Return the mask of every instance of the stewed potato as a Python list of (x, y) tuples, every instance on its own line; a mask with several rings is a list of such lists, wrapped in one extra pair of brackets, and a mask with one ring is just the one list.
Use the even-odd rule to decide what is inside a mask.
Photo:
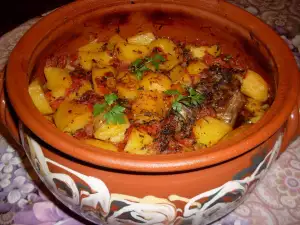
[(133, 119), (139, 123), (141, 123), (153, 121), (159, 121), (164, 118), (166, 114), (168, 109), (166, 108), (165, 103), (163, 97), (163, 93), (157, 91), (153, 91), (149, 90), (151, 91), (140, 91), (139, 95), (135, 101), (134, 103), (133, 101), (132, 107)]
[(52, 114), (53, 112), (52, 108), (51, 108), (49, 103), (45, 96), (44, 91), (38, 79), (33, 80), (29, 86), (29, 93), (32, 99), (34, 104), (38, 109), (41, 113), (45, 115)]
[(44, 71), (47, 82), (46, 84), (47, 88), (51, 91), (52, 96), (55, 98), (59, 98), (65, 96), (66, 94), (67, 89), (71, 87), (72, 83), (72, 79), (67, 70), (59, 68), (53, 67), (45, 67)]

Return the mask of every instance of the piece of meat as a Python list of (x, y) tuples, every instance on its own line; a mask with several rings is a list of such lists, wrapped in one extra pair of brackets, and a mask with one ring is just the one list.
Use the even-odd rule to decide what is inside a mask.
[(163, 120), (160, 125), (160, 128), (158, 132), (153, 145), (153, 149), (159, 153), (167, 154), (171, 152), (177, 151), (178, 149), (175, 145), (174, 138), (173, 138), (176, 132), (177, 127), (179, 123), (178, 124), (177, 117), (173, 114), (171, 114)]
[(224, 68), (217, 65), (213, 65), (207, 70), (203, 71), (203, 75), (199, 84), (195, 88), (196, 91), (205, 96), (205, 100), (204, 105), (207, 106), (212, 106), (217, 113), (220, 113), (224, 111), (228, 102), (235, 93), (236, 91), (240, 90), (241, 82), (232, 75), (236, 73), (241, 73), (242, 71), (238, 69), (228, 68)]
[(204, 106), (200, 108), (196, 114), (196, 120), (200, 119), (207, 116), (214, 117), (216, 117), (216, 113), (214, 109), (210, 106)]
[(185, 138), (190, 136), (192, 129), (192, 127), (196, 119), (198, 108), (196, 107), (189, 108), (182, 104), (182, 107), (180, 111), (175, 114), (176, 115), (175, 118), (177, 122), (175, 132), (176, 130), (176, 138), (179, 139)]
[(224, 109), (221, 113), (218, 114), (218, 117), (222, 119), (224, 122), (229, 124), (233, 127), (235, 124), (239, 113), (243, 107), (245, 103), (246, 100), (244, 96), (240, 91), (236, 91), (227, 103)]

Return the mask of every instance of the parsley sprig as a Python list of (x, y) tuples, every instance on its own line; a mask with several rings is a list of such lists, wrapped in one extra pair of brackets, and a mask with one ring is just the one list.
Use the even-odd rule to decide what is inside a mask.
[(142, 77), (144, 72), (150, 70), (145, 64), (146, 63), (144, 59), (138, 59), (136, 60), (131, 64), (130, 69), (132, 73), (136, 73), (135, 74), (139, 81)]
[(192, 88), (188, 88), (189, 96), (187, 97), (191, 100), (189, 101), (191, 105), (196, 106), (200, 105), (205, 99), (205, 97), (201, 94), (199, 94), (196, 90)]
[(173, 103), (172, 104), (172, 109), (177, 112), (179, 112), (182, 110), (182, 106), (184, 105), (189, 107), (196, 106), (200, 105), (205, 99), (205, 98), (201, 93), (200, 95), (197, 91), (190, 87), (188, 90), (189, 95), (187, 96), (182, 95), (178, 90), (168, 90), (164, 92), (164, 93), (168, 95), (172, 95), (177, 96)]
[(142, 59), (138, 59), (131, 63), (130, 68), (131, 72), (134, 73), (139, 80), (142, 78), (144, 72), (150, 70), (146, 65), (147, 63), (151, 63), (157, 71), (159, 68), (159, 64), (166, 61), (164, 57), (163, 56), (159, 54), (156, 54), (152, 57), (146, 57)]
[(110, 123), (115, 124), (123, 124), (125, 123), (125, 119), (124, 112), (125, 108), (119, 105), (115, 105), (112, 109), (105, 114), (104, 113), (104, 117), (107, 123), (110, 124)]
[[(108, 111), (104, 114), (104, 118), (108, 124), (123, 124), (126, 122), (125, 119), (125, 113), (124, 115), (125, 108), (117, 104), (118, 105), (115, 105)], [(93, 115), (96, 116), (102, 113), (115, 102), (118, 98), (118, 97), (116, 94), (112, 93), (113, 94), (108, 94), (104, 96), (105, 101), (106, 102), (101, 104), (97, 103), (93, 106)]]
[(93, 106), (93, 113), (94, 117), (104, 112), (107, 107), (107, 104), (105, 103), (101, 104), (97, 103)]
[(116, 94), (112, 93), (113, 94), (108, 94), (104, 95), (104, 98), (106, 102), (108, 105), (112, 105), (118, 98), (118, 96)]

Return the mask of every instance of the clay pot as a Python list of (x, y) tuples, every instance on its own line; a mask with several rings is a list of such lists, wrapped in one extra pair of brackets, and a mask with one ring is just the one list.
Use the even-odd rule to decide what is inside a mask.
[[(87, 0), (75, 2), (59, 9), (44, 18), (30, 29), (19, 42), (10, 57), (6, 75), (6, 84), (5, 89), (8, 93), (7, 99), (2, 91), (1, 112), (2, 120), (21, 143), (37, 173), (54, 195), (71, 209), (94, 223), (118, 224), (207, 224), (227, 214), (241, 203), (288, 144), (299, 132), (298, 98), (299, 75), (293, 56), (284, 42), (265, 24), (250, 14), (228, 3), (221, 1), (199, 0), (195, 1), (189, 0)], [(74, 51), (93, 36), (105, 39), (117, 31), (124, 37), (134, 34), (141, 30), (149, 30), (160, 36), (166, 36), (189, 41), (205, 41), (209, 44), (219, 42), (224, 50), (236, 54), (246, 55), (244, 59), (250, 66), (263, 75), (272, 87), (276, 97), (271, 107), (265, 115), (257, 124), (240, 128), (238, 132), (216, 146), (200, 151), (170, 155), (148, 156), (139, 156), (101, 150), (83, 143), (59, 131), (44, 118), (33, 105), (27, 90), (30, 79), (34, 76), (40, 76), (47, 56), (53, 54)], [(15, 121), (11, 116), (5, 100), (10, 102), (19, 120)], [(18, 130), (14, 123), (18, 122)]]

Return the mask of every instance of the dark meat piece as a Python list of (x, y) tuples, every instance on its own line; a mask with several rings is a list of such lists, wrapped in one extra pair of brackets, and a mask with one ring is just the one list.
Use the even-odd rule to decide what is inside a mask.
[(196, 120), (200, 119), (206, 116), (215, 117), (216, 117), (216, 113), (214, 109), (210, 106), (204, 106), (200, 108), (196, 114)]
[(176, 136), (177, 140), (179, 137), (180, 139), (185, 138), (190, 136), (192, 129), (192, 127), (196, 119), (198, 108), (195, 107), (191, 108), (187, 107), (184, 105), (182, 105), (182, 108), (180, 112), (176, 113), (176, 114), (175, 118), (177, 122), (176, 125)]
[(237, 90), (240, 90), (240, 85), (241, 87), (240, 81), (233, 77), (233, 74), (237, 73), (241, 73), (242, 71), (238, 69), (228, 68), (223, 68), (216, 65), (212, 65), (207, 71), (203, 71), (203, 75), (201, 78), (201, 82), (195, 87), (196, 91), (204, 95), (205, 96), (205, 100), (204, 104), (207, 106), (212, 106), (217, 113), (223, 112), (228, 102)]
[(154, 144), (154, 149), (160, 153), (164, 153), (165, 154), (178, 151), (182, 148), (174, 141), (174, 136), (178, 127), (180, 124), (177, 117), (173, 114), (170, 114), (167, 118), (162, 121), (161, 124), (160, 130), (157, 135), (157, 137)]
[(164, 120), (161, 125), (161, 127), (160, 134), (163, 135), (174, 135), (176, 131), (177, 123), (175, 115), (172, 114)]
[(172, 112), (166, 119), (162, 121), (160, 130), (157, 137), (155, 143), (155, 149), (161, 153), (177, 152), (182, 150), (182, 146), (174, 140), (180, 140), (191, 136), (192, 128), (195, 121), (198, 108), (194, 107), (195, 108), (189, 108), (183, 105), (182, 106), (182, 110), (179, 112)]
[(223, 111), (218, 116), (225, 122), (229, 124), (233, 127), (235, 124), (239, 113), (243, 107), (246, 101), (244, 96), (240, 91), (236, 91), (227, 103)]
[(195, 122), (197, 115), (199, 112), (199, 108), (195, 107), (189, 108), (182, 104), (182, 108), (180, 112), (173, 112), (161, 123), (161, 127), (160, 131), (156, 140), (155, 147), (159, 152), (165, 154), (177, 152), (182, 151), (182, 145), (179, 141), (191, 137), (192, 128)]
[(233, 73), (234, 74), (241, 73), (245, 72), (243, 70), (234, 68), (229, 68), (221, 67), (217, 65), (212, 65), (209, 69), (209, 71), (210, 75), (215, 76), (214, 78), (215, 82), (217, 77), (220, 80), (218, 81), (222, 80), (222, 82), (229, 83), (231, 82)]
[(165, 135), (161, 135), (156, 139), (154, 143), (153, 148), (154, 149), (159, 153), (157, 154), (169, 154), (178, 152), (182, 151), (182, 146), (178, 143), (177, 142), (172, 136)]

